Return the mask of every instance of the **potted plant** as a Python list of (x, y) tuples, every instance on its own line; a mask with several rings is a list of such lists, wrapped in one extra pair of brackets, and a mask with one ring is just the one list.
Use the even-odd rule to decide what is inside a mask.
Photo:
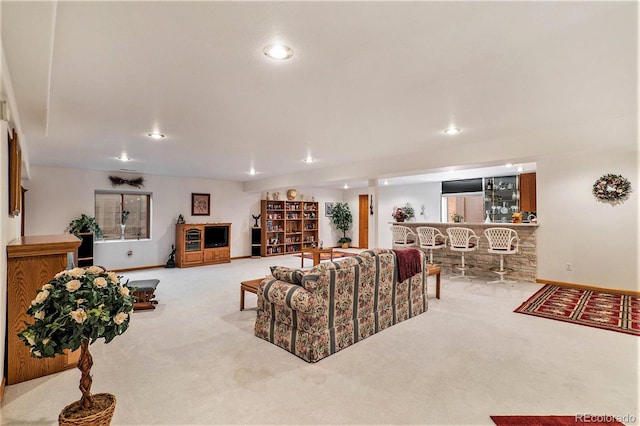
[(92, 395), (90, 391), (92, 382), (90, 372), (93, 362), (88, 346), (103, 337), (107, 344), (127, 330), (133, 308), (133, 298), (127, 285), (120, 283), (119, 278), (114, 272), (109, 272), (97, 266), (91, 266), (87, 268), (75, 268), (58, 273), (38, 291), (27, 312), (35, 319), (32, 324), (26, 323), (26, 328), (17, 335), (30, 349), (31, 356), (37, 358), (54, 357), (67, 351), (81, 350), (78, 367), (81, 372), (80, 387), (82, 394), (81, 399), (65, 407), (59, 415), (59, 425), (71, 425), (108, 424), (114, 412), (116, 401), (115, 396), (107, 393)]
[(348, 203), (344, 203), (336, 202), (333, 208), (332, 217), (332, 222), (338, 230), (342, 232), (343, 234), (342, 238), (337, 242), (342, 245), (342, 248), (348, 248), (352, 238), (347, 237), (346, 234), (351, 227), (353, 221), (352, 214), (349, 208)]
[(462, 215), (455, 212), (451, 214), (451, 219), (452, 219), (454, 223), (460, 223), (462, 222), (464, 218)]
[(93, 232), (96, 238), (102, 238), (103, 234), (99, 225), (96, 221), (95, 217), (89, 216), (85, 214), (81, 214), (81, 217), (75, 219), (70, 222), (68, 227), (67, 227), (66, 231), (73, 234), (77, 236), (81, 233)]

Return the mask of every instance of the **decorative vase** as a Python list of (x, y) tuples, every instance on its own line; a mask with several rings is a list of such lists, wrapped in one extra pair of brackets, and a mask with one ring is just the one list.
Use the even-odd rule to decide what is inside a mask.
[(297, 193), (298, 192), (294, 189), (289, 189), (286, 194), (288, 200), (291, 201), (295, 200)]
[(108, 393), (99, 393), (92, 396), (94, 402), (92, 406), (86, 410), (82, 408), (81, 401), (76, 401), (66, 406), (60, 413), (58, 419), (59, 426), (109, 426), (115, 410), (116, 402), (116, 396)]
[(121, 231), (121, 235), (120, 239), (124, 240), (125, 238), (125, 232), (126, 224), (122, 224), (120, 225)]
[(396, 219), (396, 222), (403, 222), (405, 221), (404, 218), (400, 218)]

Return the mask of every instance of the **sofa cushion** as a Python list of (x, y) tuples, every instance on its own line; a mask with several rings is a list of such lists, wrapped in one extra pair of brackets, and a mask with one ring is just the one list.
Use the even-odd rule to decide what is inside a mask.
[(301, 285), (304, 272), (298, 269), (281, 266), (273, 266), (269, 269), (271, 269), (272, 276), (278, 280), (293, 284)]

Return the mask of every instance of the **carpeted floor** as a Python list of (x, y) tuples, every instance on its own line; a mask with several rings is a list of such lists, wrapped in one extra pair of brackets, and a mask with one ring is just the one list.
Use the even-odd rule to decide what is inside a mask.
[(604, 329), (640, 336), (640, 298), (636, 296), (601, 292), (583, 289), (563, 287), (552, 285), (546, 285), (515, 310), (515, 312)]
[(491, 418), (497, 426), (568, 426), (580, 424), (587, 424), (591, 426), (624, 425), (618, 421), (612, 416), (595, 416), (590, 415), (584, 418), (574, 415), (572, 416), (491, 416)]
[[(190, 268), (140, 270), (123, 274), (127, 280), (159, 279), (156, 310), (134, 312), (129, 330), (105, 346), (102, 339), (90, 346), (94, 358), (92, 393), (109, 392), (118, 396), (112, 426), (149, 425), (307, 425), (494, 425), (489, 415), (602, 413), (640, 417), (638, 410), (638, 355), (640, 339), (625, 334), (513, 314), (513, 309), (542, 286), (534, 283), (488, 284), (480, 280), (452, 281), (443, 275), (441, 300), (435, 298), (435, 277), (428, 278), (429, 311), (386, 329), (315, 364), (309, 364), (286, 351), (254, 336), (257, 295), (247, 294), (244, 312), (239, 310), (240, 281), (267, 275), (271, 265), (299, 267), (301, 258), (287, 255), (253, 259), (236, 259), (230, 263)], [(73, 369), (6, 387), (0, 410), (0, 425), (21, 425), (56, 426), (59, 410), (80, 397), (78, 369)]]

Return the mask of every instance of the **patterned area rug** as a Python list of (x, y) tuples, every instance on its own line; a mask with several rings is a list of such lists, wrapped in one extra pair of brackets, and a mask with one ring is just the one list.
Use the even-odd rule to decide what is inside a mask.
[(491, 416), (491, 418), (497, 426), (564, 426), (581, 424), (582, 425), (588, 424), (593, 426), (616, 425), (620, 425), (625, 426), (613, 416), (603, 416), (589, 415), (588, 419), (575, 416)]
[[(359, 253), (354, 253), (334, 250), (333, 252), (333, 256), (334, 260), (338, 258), (344, 257), (348, 257), (357, 256), (358, 254)], [(329, 253), (322, 253), (320, 255), (321, 257), (320, 261), (324, 260), (328, 260), (331, 258)], [(311, 253), (304, 253), (305, 260), (306, 259), (311, 259), (313, 258), (313, 254)], [(302, 256), (299, 254), (294, 255), (298, 257)]]
[(563, 287), (552, 285), (546, 285), (514, 311), (520, 313), (568, 322), (640, 336), (640, 297), (628, 295), (608, 293), (583, 289)]

